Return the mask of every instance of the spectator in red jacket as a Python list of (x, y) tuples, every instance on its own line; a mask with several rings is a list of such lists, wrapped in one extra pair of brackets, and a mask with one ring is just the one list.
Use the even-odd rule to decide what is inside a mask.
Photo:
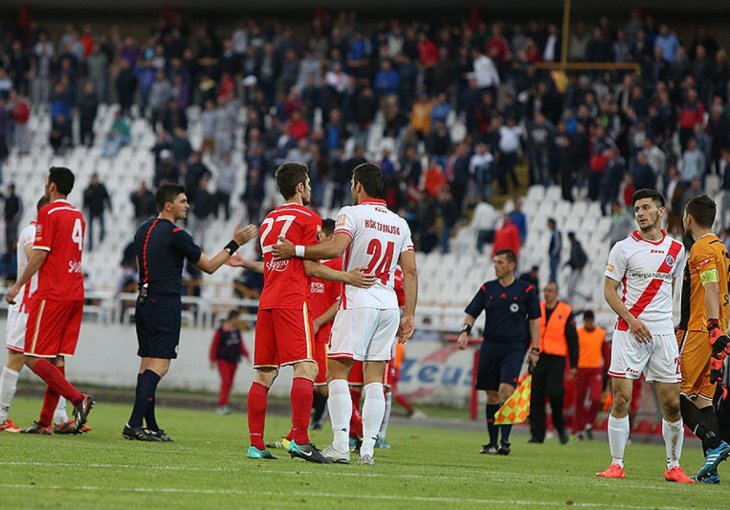
[(705, 107), (699, 99), (695, 89), (689, 89), (687, 92), (687, 100), (682, 104), (679, 116), (679, 133), (682, 150), (685, 150), (689, 139), (694, 136), (695, 126), (700, 125), (704, 122)]
[(493, 257), (497, 251), (505, 249), (511, 250), (515, 253), (515, 257), (519, 260), (519, 252), (521, 244), (520, 234), (518, 229), (512, 222), (509, 216), (505, 214), (503, 217), (503, 221), (502, 225), (495, 233), (492, 254)]
[(229, 312), (227, 318), (213, 335), (209, 356), (211, 370), (217, 365), (221, 381), (220, 391), (217, 412), (221, 414), (230, 414), (229, 399), (235, 374), (242, 356), (249, 360), (250, 355), (242, 339), (240, 329), (239, 310), (235, 309)]

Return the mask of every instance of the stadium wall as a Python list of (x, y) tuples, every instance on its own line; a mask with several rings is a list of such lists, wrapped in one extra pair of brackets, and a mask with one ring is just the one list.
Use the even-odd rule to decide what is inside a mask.
[[(401, 372), (399, 391), (416, 402), (444, 404), (455, 407), (466, 407), (469, 399), (473, 359), (472, 351), (460, 351), (454, 343), (447, 344), (437, 339), (429, 340), (416, 340), (409, 343)], [(67, 374), (74, 383), (119, 387), (134, 387), (139, 363), (136, 353), (137, 343), (134, 329), (128, 326), (85, 323), (82, 327), (77, 355), (67, 362)], [(218, 371), (209, 369), (208, 354), (212, 332), (183, 328), (178, 357), (162, 385), (163, 389), (218, 392), (219, 384)], [(244, 360), (237, 373), (233, 391), (240, 394), (247, 391), (254, 373), (249, 361)], [(292, 369), (284, 368), (272, 389), (272, 394), (281, 397), (288, 396), (292, 377)], [(253, 333), (246, 332), (243, 337), (249, 350), (253, 353)], [(20, 377), (24, 380), (37, 379), (25, 369)], [(4, 365), (7, 351), (3, 348), (0, 362)], [(5, 319), (0, 322), (0, 331), (5, 331)]]

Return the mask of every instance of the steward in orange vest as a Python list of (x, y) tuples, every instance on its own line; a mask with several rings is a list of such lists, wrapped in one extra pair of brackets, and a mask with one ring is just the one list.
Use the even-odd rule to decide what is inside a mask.
[(564, 379), (566, 357), (569, 357), (571, 369), (569, 379), (576, 373), (578, 360), (578, 339), (571, 305), (558, 300), (558, 288), (556, 283), (550, 281), (544, 289), (545, 301), (540, 303), (541, 313), (539, 321), (540, 331), (539, 358), (533, 370), (530, 416), (531, 443), (540, 443), (544, 441), (546, 429), (545, 398), (549, 397), (552, 410), (552, 421), (563, 445), (568, 441), (563, 416), (563, 409), (565, 392)]

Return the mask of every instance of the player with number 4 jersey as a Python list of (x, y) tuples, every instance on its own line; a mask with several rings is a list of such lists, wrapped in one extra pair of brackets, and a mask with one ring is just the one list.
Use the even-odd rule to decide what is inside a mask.
[(69, 169), (61, 167), (51, 167), (46, 184), (46, 195), (51, 201), (38, 212), (33, 251), (25, 269), (6, 295), (6, 302), (13, 304), (23, 284), (29, 281), (35, 273), (39, 273), (37, 290), (30, 301), (24, 349), (27, 365), (48, 384), (40, 420), (27, 432), (40, 433), (51, 425), (50, 419), (61, 395), (74, 404), (76, 421), (76, 432), (81, 432), (94, 402), (92, 396), (80, 394), (65, 378), (65, 357), (74, 356), (82, 319), (84, 300), (83, 276), (81, 263), (85, 228), (85, 223), (82, 213), (65, 199), (73, 188), (75, 177)]
[[(409, 228), (405, 220), (389, 210), (382, 199), (384, 184), (381, 169), (373, 163), (364, 163), (354, 168), (351, 190), (354, 206), (343, 208), (338, 215), (334, 238), (331, 242), (314, 246), (297, 245), (281, 238), (281, 244), (272, 247), (277, 260), (285, 260), (294, 257), (317, 260), (343, 256), (344, 270), (350, 270), (356, 267), (366, 267), (366, 273), (376, 276), (376, 284), (366, 290), (346, 287), (333, 325), (328, 356), (328, 407), (334, 435), (333, 444), (322, 453), (333, 462), (349, 463), (349, 427), (352, 405), (347, 379), (353, 360), (364, 361), (363, 443), (360, 452), (360, 464), (374, 464), (373, 452), (385, 411), (385, 401), (382, 379), (386, 363), (391, 357), (393, 343), (396, 335), (403, 344), (411, 337), (414, 329), (414, 318), (417, 296), (417, 280), (415, 256)], [(404, 276), (405, 310), (401, 320), (394, 284), (394, 275), (397, 265), (401, 266)]]

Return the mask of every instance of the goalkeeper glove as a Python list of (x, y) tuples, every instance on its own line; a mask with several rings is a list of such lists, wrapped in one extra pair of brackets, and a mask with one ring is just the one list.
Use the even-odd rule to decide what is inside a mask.
[(717, 356), (721, 362), (730, 352), (730, 338), (720, 329), (718, 319), (708, 319), (707, 326), (710, 346), (712, 347), (713, 356)]
[(714, 384), (715, 383), (722, 383), (722, 380), (724, 372), (724, 355), (721, 359), (718, 355), (713, 354), (710, 359), (710, 382)]

